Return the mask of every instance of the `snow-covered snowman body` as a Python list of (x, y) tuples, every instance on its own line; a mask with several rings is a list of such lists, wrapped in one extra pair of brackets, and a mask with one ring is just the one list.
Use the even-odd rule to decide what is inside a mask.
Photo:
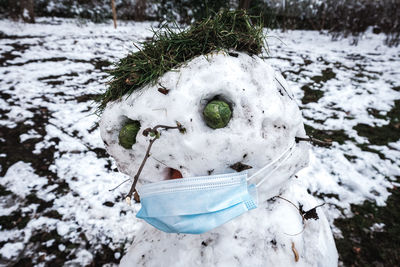
[[(179, 68), (163, 75), (159, 80), (159, 84), (168, 89), (168, 94), (160, 93), (158, 85), (149, 85), (120, 100), (109, 103), (103, 113), (100, 124), (101, 134), (108, 152), (116, 159), (119, 170), (133, 177), (136, 173), (145, 155), (150, 138), (142, 135), (141, 130), (159, 125), (176, 125), (177, 121), (186, 128), (185, 134), (172, 130), (162, 132), (161, 137), (154, 144), (149, 158), (140, 177), (138, 185), (165, 180), (169, 168), (179, 170), (184, 177), (191, 177), (235, 172), (229, 167), (238, 162), (251, 166), (249, 176), (278, 157), (294, 142), (295, 137), (305, 137), (301, 113), (283, 77), (277, 73), (261, 58), (243, 53), (231, 55), (221, 52), (195, 58)], [(257, 208), (209, 232), (200, 235), (166, 234), (145, 223), (134, 239), (131, 249), (121, 262), (123, 266), (284, 266), (296, 265), (337, 266), (337, 254), (330, 227), (322, 212), (318, 211), (319, 219), (308, 221), (303, 232), (303, 222), (298, 210), (289, 203), (280, 199), (267, 200), (279, 194), (295, 203), (301, 203), (305, 211), (312, 208), (318, 204), (294, 177), (295, 173), (308, 164), (308, 144), (299, 142), (290, 157), (269, 177), (258, 188), (259, 203)], [(203, 110), (207, 103), (215, 98), (222, 99), (232, 107), (232, 117), (226, 127), (217, 129), (209, 128), (203, 118)], [(141, 129), (131, 150), (119, 145), (118, 135), (121, 128), (127, 120), (140, 121)]]

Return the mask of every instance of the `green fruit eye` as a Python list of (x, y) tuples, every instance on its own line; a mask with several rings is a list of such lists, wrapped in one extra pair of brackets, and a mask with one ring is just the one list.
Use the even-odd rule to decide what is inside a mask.
[(232, 112), (229, 105), (225, 102), (220, 100), (211, 100), (205, 107), (203, 111), (203, 116), (206, 123), (209, 127), (214, 129), (223, 128), (228, 124), (231, 118), (232, 114)]
[(140, 122), (138, 121), (128, 121), (122, 128), (119, 133), (119, 144), (126, 149), (131, 149), (132, 145), (136, 143), (136, 136), (140, 129)]

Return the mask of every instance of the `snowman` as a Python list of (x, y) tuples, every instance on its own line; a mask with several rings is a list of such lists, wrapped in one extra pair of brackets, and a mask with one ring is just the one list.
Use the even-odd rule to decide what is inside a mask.
[(140, 200), (141, 209), (131, 223), (141, 225), (130, 248), (121, 261), (121, 266), (338, 266), (338, 256), (329, 224), (318, 203), (307, 191), (295, 174), (308, 164), (309, 148), (307, 142), (299, 141), (306, 137), (301, 113), (293, 95), (283, 77), (260, 57), (237, 51), (220, 51), (197, 56), (158, 78), (157, 83), (150, 83), (122, 98), (108, 103), (102, 114), (100, 124), (101, 136), (108, 152), (116, 161), (119, 171), (133, 177), (135, 186), (129, 196)]

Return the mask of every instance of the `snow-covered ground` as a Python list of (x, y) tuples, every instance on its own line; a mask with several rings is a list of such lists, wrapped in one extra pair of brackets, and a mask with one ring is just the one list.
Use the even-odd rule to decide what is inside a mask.
[[(7, 20), (0, 21), (0, 203), (0, 266), (13, 262), (56, 265), (68, 264), (75, 265), (118, 263), (135, 236), (140, 223), (134, 216), (137, 206), (129, 207), (122, 200), (130, 185), (127, 183), (112, 192), (108, 190), (128, 178), (117, 171), (114, 161), (105, 153), (97, 124), (99, 118), (94, 114), (95, 104), (89, 99), (105, 89), (106, 71), (110, 64), (135, 49), (132, 42), (151, 37), (150, 23), (122, 23), (116, 31), (111, 24), (79, 24), (77, 20), (39, 19), (37, 24), (32, 25), (12, 22)], [(298, 177), (308, 186), (309, 192), (327, 203), (323, 208), (338, 239), (341, 233), (333, 224), (335, 218), (350, 215), (350, 203), (360, 204), (368, 198), (383, 206), (389, 193), (387, 189), (393, 187), (400, 175), (400, 122), (393, 112), (395, 105), (400, 105), (400, 54), (398, 48), (389, 48), (383, 45), (384, 36), (368, 34), (353, 47), (348, 39), (332, 42), (329, 36), (310, 31), (293, 31), (288, 33), (272, 32), (267, 39), (270, 51), (267, 61), (283, 73), (295, 94), (302, 111), (308, 132), (318, 138), (329, 138), (335, 141), (332, 149), (312, 148), (310, 167), (300, 172)]]

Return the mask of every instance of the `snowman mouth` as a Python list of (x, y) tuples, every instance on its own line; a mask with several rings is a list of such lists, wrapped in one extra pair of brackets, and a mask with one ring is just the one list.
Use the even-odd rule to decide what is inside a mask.
[(183, 178), (183, 177), (182, 173), (178, 170), (170, 167), (166, 167), (165, 170), (165, 180), (169, 180)]

